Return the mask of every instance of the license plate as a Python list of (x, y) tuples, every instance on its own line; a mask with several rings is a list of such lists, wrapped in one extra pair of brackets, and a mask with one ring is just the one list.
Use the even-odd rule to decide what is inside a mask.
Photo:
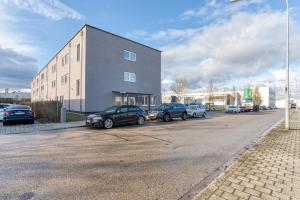
[(22, 112), (17, 112), (14, 114), (19, 115), (24, 115), (26, 113)]

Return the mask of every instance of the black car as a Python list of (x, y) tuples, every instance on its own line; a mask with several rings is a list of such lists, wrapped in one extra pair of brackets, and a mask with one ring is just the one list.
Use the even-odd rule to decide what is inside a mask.
[(117, 106), (113, 106), (108, 108), (102, 112), (94, 114), (88, 116), (86, 120), (86, 125), (89, 127), (103, 127), (108, 129), (111, 128), (116, 125), (128, 124), (135, 123), (139, 125), (143, 124), (145, 120), (144, 111), (140, 108), (138, 106), (128, 105), (124, 105), (119, 107)]
[(182, 120), (186, 120), (187, 118), (187, 111), (183, 103), (166, 103), (160, 105), (157, 110), (149, 112), (149, 118), (152, 119), (160, 119), (166, 122), (170, 121), (174, 118), (181, 118)]
[(5, 126), (13, 122), (15, 123), (20, 122), (25, 122), (33, 124), (34, 122), (34, 114), (30, 106), (16, 105), (12, 105), (4, 109), (3, 121), (3, 125)]

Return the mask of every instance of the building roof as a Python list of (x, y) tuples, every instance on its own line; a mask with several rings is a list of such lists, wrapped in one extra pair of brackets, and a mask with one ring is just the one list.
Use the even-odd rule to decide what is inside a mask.
[(135, 41), (119, 35), (104, 30), (88, 24), (84, 24), (66, 43), (63, 47), (59, 49), (59, 50), (50, 60), (35, 76), (33, 79), (37, 77), (36, 76), (40, 74), (40, 72), (44, 70), (48, 65), (62, 50), (63, 49), (67, 46), (72, 39), (85, 27), (88, 27), (101, 31), (112, 35), (129, 41), (143, 46), (151, 49), (154, 50), (161, 52), (162, 52), (162, 51), (146, 45)]

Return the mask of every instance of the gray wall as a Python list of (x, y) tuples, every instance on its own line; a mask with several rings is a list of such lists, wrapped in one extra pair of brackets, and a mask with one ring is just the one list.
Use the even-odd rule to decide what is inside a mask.
[[(114, 104), (114, 96), (112, 91), (117, 91), (139, 93), (149, 93), (156, 96), (156, 104), (160, 103), (161, 97), (161, 52), (134, 42), (91, 27), (87, 26), (86, 49), (86, 103), (85, 111), (90, 112), (99, 111)], [(123, 59), (123, 50), (128, 50), (136, 53), (137, 60), (134, 62)], [(124, 72), (131, 72), (136, 74), (136, 83), (126, 82), (123, 80)]]

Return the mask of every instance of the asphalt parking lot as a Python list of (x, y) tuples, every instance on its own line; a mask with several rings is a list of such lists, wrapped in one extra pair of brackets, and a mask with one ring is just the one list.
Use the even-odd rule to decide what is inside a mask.
[(257, 113), (227, 114), (223, 113), (209, 113), (207, 119), (194, 119), (186, 121), (176, 120), (170, 123), (156, 122), (151, 122), (143, 126), (131, 126), (119, 127), (109, 130), (99, 129), (77, 128), (10, 135), (0, 135), (0, 199), (119, 199), (179, 199), (194, 188), (225, 162), (232, 158), (242, 149), (263, 133), (283, 117), (283, 110), (265, 111)]

